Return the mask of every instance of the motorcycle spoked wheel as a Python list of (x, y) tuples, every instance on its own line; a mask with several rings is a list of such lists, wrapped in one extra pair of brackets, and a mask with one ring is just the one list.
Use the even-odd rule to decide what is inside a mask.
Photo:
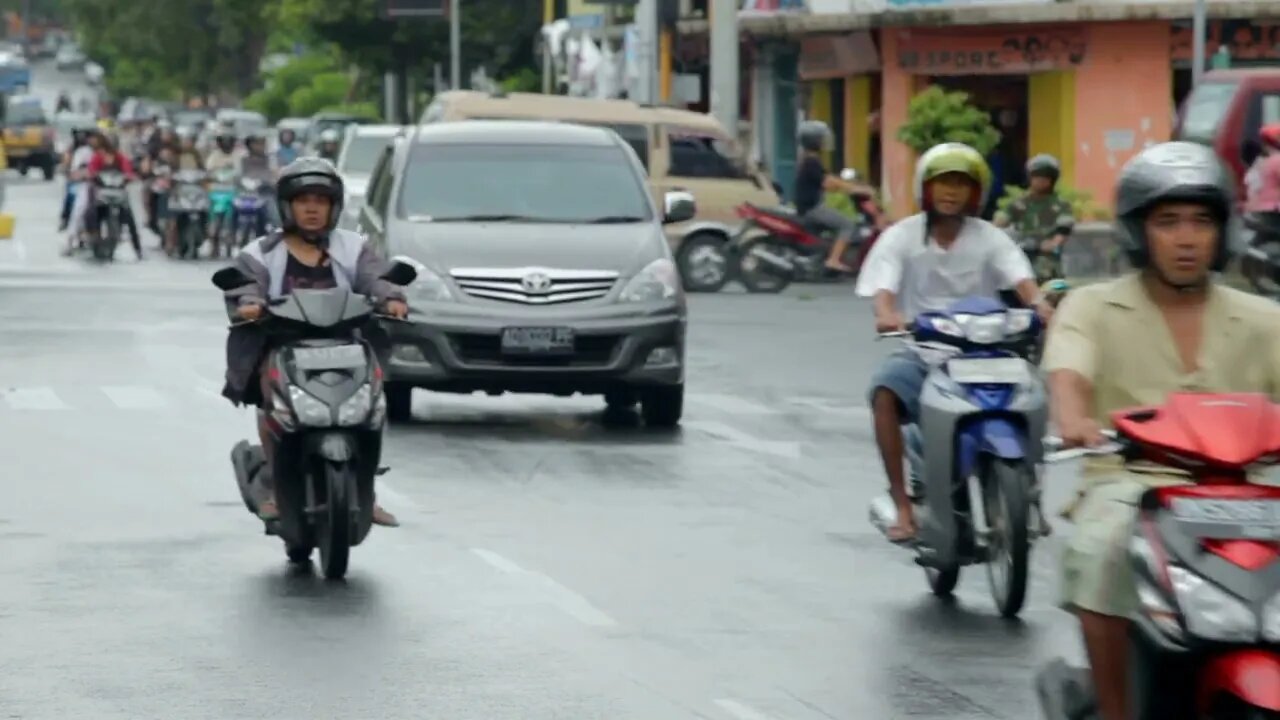
[[(738, 279), (751, 293), (777, 294), (786, 289), (794, 279), (797, 270), (795, 250), (788, 243), (772, 236), (753, 238), (742, 245), (739, 256)], [(790, 269), (780, 267), (778, 263), (790, 263)]]
[(1024, 462), (1011, 461), (990, 457), (986, 459), (982, 488), (987, 534), (986, 543), (992, 554), (986, 564), (991, 594), (1002, 617), (1013, 618), (1019, 614), (1024, 604), (1028, 581), (1030, 546), (1029, 530), (1031, 506), (1029, 489), (1034, 481), (1034, 470)]

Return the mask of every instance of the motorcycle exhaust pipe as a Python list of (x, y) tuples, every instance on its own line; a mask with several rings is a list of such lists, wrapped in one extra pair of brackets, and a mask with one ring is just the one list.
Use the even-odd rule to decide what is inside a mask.
[(751, 252), (751, 256), (757, 259), (778, 273), (794, 273), (795, 269), (795, 264), (788, 259), (762, 247), (754, 247)]

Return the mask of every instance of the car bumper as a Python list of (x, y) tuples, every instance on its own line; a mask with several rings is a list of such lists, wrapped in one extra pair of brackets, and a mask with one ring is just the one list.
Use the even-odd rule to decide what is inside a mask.
[[(596, 394), (623, 387), (675, 385), (684, 382), (686, 317), (683, 306), (632, 308), (612, 306), (592, 312), (539, 308), (537, 313), (524, 309), (495, 313), (492, 308), (435, 304), (427, 308), (416, 306), (409, 322), (387, 324), (393, 347), (387, 370), (388, 380), (445, 392), (527, 392), (561, 394)], [(501, 334), (505, 327), (565, 327), (575, 331), (574, 354), (560, 357), (506, 355), (501, 350)]]

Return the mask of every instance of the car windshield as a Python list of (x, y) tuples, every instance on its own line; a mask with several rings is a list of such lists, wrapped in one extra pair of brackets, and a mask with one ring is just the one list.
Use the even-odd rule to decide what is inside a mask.
[(367, 136), (355, 135), (348, 142), (344, 152), (342, 166), (339, 170), (344, 173), (363, 174), (371, 173), (382, 151), (387, 145), (391, 138), (384, 136)]
[(651, 216), (647, 192), (626, 154), (616, 146), (519, 145), (439, 145), (419, 144), (412, 150), (399, 201), (400, 217), (434, 221), (501, 220), (575, 223), (623, 219), (650, 220)]
[(1230, 106), (1230, 102), (1238, 86), (1239, 82), (1211, 82), (1203, 84), (1194, 90), (1185, 102), (1181, 124), (1180, 138), (1205, 142), (1212, 141), (1218, 127)]
[(22, 125), (27, 124), (47, 124), (47, 119), (39, 102), (11, 102), (7, 107), (5, 121), (10, 124)]

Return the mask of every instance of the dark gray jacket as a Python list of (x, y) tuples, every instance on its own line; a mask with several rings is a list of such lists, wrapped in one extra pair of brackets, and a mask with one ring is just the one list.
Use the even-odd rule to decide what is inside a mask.
[[(327, 249), (334, 268), (338, 286), (372, 297), (379, 303), (406, 299), (401, 289), (379, 277), (387, 270), (388, 264), (375, 253), (360, 234), (344, 230), (333, 230), (329, 237)], [(233, 321), (238, 319), (237, 310), (242, 305), (254, 304), (265, 305), (268, 300), (281, 297), (288, 254), (281, 232), (277, 232), (258, 239), (245, 246), (236, 259), (235, 266), (247, 276), (254, 279), (253, 283), (224, 293), (228, 315)], [(227, 366), (226, 381), (222, 394), (236, 404), (258, 404), (262, 400), (257, 380), (258, 369), (268, 346), (268, 338), (260, 325), (246, 325), (230, 329), (226, 345)]]

